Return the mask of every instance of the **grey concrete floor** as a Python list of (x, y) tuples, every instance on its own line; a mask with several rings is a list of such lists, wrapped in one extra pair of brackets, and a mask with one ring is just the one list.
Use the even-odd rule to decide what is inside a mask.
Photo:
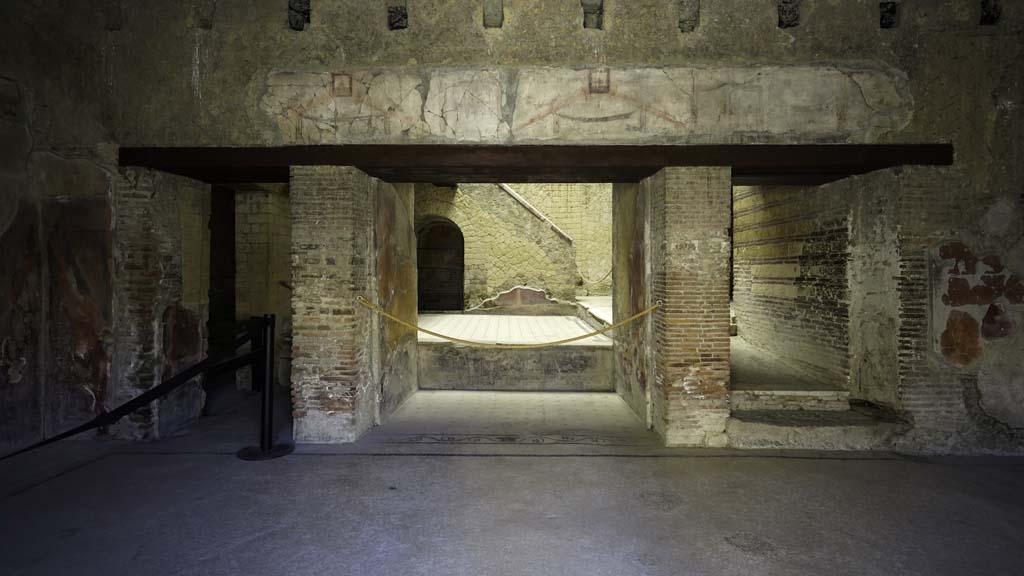
[(230, 451), (250, 436), (244, 411), (202, 423), (189, 434), (151, 444), (68, 442), (0, 465), (0, 477), (11, 489), (0, 493), (0, 574), (244, 574), (248, 576), (292, 574), (554, 575), (805, 574), (1021, 574), (1024, 570), (1024, 460), (1009, 458), (924, 458), (885, 454), (665, 450), (655, 453), (620, 445), (613, 454), (588, 452), (585, 446), (518, 446), (514, 455), (478, 446), (476, 452), (436, 450), (431, 455), (379, 452), (359, 446), (333, 447), (300, 446), (295, 455), (268, 462), (239, 462)]

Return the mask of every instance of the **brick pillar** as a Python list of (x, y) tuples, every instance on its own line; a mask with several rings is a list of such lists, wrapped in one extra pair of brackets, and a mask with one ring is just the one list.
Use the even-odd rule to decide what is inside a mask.
[(292, 389), (296, 439), (301, 442), (352, 442), (375, 422), (378, 397), (373, 382), (371, 357), (373, 353), (369, 312), (357, 304), (356, 297), (370, 293), (373, 276), (371, 252), (373, 224), (371, 178), (353, 167), (293, 167), (291, 173), (293, 352)]
[[(209, 239), (206, 235), (209, 200), (208, 187), (196, 181), (148, 170), (128, 169), (117, 178), (114, 193), (114, 295), (112, 389), (102, 400), (108, 410), (138, 395), (202, 358), (205, 352), (206, 273)], [(121, 420), (113, 432), (117, 435), (130, 438), (154, 438), (173, 431), (198, 417), (205, 396), (197, 381)]]
[(654, 314), (655, 368), (655, 386), (652, 396), (653, 424), (667, 445), (703, 446), (725, 446), (725, 424), (728, 416), (729, 348), (729, 282), (731, 169), (721, 167), (669, 167), (641, 182), (651, 196), (651, 219), (653, 299), (664, 304)]

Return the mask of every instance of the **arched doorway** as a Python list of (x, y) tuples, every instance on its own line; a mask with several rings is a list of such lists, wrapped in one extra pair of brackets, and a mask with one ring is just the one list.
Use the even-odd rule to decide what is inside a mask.
[(435, 219), (424, 224), (417, 233), (418, 292), (419, 309), (427, 311), (462, 310), (464, 306), (464, 238), (460, 229), (453, 222), (443, 219)]

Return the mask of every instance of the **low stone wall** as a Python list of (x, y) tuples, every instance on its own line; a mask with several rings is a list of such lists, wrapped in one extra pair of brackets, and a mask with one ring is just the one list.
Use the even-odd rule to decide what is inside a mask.
[(614, 352), (611, 347), (566, 345), (532, 350), (505, 350), (473, 348), (449, 343), (420, 343), (419, 348), (418, 373), (420, 388), (430, 390), (553, 391), (609, 392), (614, 390)]

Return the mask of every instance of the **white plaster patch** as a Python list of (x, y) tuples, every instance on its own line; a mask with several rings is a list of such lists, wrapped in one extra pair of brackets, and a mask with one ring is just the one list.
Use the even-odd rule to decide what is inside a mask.
[(505, 97), (505, 84), (499, 72), (494, 70), (474, 71), (442, 71), (431, 76), (428, 95), (424, 110), (424, 116), (431, 135), (462, 141), (466, 140), (489, 143), (506, 141), (510, 134), (510, 129), (502, 114)]
[(294, 420), (294, 429), (295, 441), (303, 443), (348, 443), (356, 441), (359, 435), (355, 428), (352, 415), (348, 413), (310, 411)]
[(982, 218), (982, 229), (988, 233), (999, 236), (1005, 235), (1009, 232), (1014, 231), (1019, 233), (1024, 226), (1021, 222), (1022, 216), (1018, 203), (1011, 198), (1002, 197), (993, 202)]
[(577, 140), (608, 140), (633, 139), (644, 136), (667, 136), (692, 130), (692, 99), (693, 71), (689, 69), (609, 69), (607, 90), (592, 93), (589, 70), (559, 69), (528, 69), (520, 72), (513, 125), (515, 139), (530, 141), (558, 139)]
[(280, 134), (278, 140), (294, 143), (310, 143), (333, 140), (336, 133), (334, 100), (332, 96), (332, 75), (324, 73), (279, 72), (270, 74), (267, 83), (267, 90), (260, 102), (260, 109), (270, 116)]
[[(987, 414), (1014, 428), (1024, 428), (1024, 364), (1020, 352), (1024, 347), (1024, 337), (1019, 330), (1017, 336), (997, 346), (991, 347), (983, 360), (978, 375), (978, 388), (981, 395), (981, 406)], [(1020, 325), (1020, 318), (1018, 313), (1016, 321)]]
[(352, 97), (339, 96), (335, 101), (337, 112), (336, 136), (349, 137), (355, 140), (379, 138), (388, 140), (429, 135), (430, 130), (422, 118), (423, 97), (421, 93), (423, 81), (419, 76), (405, 73), (382, 73), (360, 72), (352, 75)]

